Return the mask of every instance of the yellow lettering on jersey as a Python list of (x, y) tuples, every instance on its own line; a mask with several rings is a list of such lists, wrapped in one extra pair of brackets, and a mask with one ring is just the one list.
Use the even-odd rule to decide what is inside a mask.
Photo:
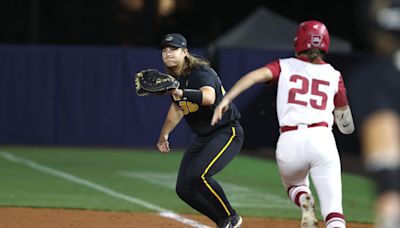
[(179, 106), (183, 113), (185, 115), (189, 114), (189, 111), (187, 106), (186, 101), (179, 101)]
[(197, 104), (187, 101), (179, 101), (179, 106), (182, 111), (184, 115), (186, 115), (190, 113), (194, 113), (194, 112), (198, 111), (199, 107)]
[(200, 107), (196, 104), (191, 102), (187, 102), (187, 105), (190, 113), (192, 113), (196, 112), (199, 108)]

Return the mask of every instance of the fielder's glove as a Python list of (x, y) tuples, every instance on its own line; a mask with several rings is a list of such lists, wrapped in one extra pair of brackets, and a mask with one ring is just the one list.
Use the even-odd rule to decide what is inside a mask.
[(135, 83), (137, 95), (141, 96), (154, 95), (162, 95), (166, 94), (169, 90), (175, 89), (179, 87), (179, 83), (173, 76), (166, 74), (160, 72), (155, 69), (147, 69), (139, 72), (135, 74)]

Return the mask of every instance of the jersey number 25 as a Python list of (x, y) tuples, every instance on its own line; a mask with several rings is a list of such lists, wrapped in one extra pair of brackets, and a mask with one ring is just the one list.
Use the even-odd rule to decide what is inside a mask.
[[(288, 103), (298, 104), (303, 106), (307, 106), (309, 102), (311, 107), (317, 109), (321, 110), (325, 110), (326, 108), (328, 95), (325, 92), (320, 90), (320, 85), (329, 86), (330, 82), (317, 79), (312, 79), (311, 81), (311, 88), (310, 86), (310, 80), (305, 77), (298, 75), (293, 75), (289, 78), (291, 82), (295, 82), (300, 81), (301, 83), (301, 87), (299, 88), (292, 88), (289, 90), (288, 99)], [(306, 100), (296, 99), (296, 94), (306, 94), (310, 91), (310, 87), (311, 89), (311, 94), (316, 96), (321, 97), (321, 101), (319, 102), (315, 99), (311, 99), (308, 101)]]

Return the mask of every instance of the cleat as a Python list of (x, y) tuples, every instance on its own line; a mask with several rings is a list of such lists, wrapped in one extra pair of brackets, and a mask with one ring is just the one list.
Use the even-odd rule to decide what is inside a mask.
[(237, 215), (234, 215), (225, 220), (224, 221), (223, 223), (218, 226), (218, 228), (240, 228), (242, 224), (242, 220), (241, 216)]
[(301, 226), (301, 228), (317, 228), (318, 226), (318, 222), (315, 215), (315, 204), (312, 195), (308, 194), (304, 195), (306, 196), (300, 198), (300, 205), (302, 213)]
[(242, 220), (241, 216), (240, 216), (236, 214), (237, 215), (231, 216), (233, 217), (231, 222), (232, 226), (232, 228), (240, 228), (242, 224)]

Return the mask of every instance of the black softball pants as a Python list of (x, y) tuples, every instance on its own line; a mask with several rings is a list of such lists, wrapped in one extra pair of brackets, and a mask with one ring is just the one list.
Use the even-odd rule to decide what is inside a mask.
[(205, 215), (218, 224), (225, 219), (232, 215), (237, 214), (231, 206), (221, 186), (212, 176), (222, 170), (240, 151), (243, 143), (244, 135), (242, 127), (236, 122), (209, 135), (200, 137), (196, 137), (194, 141), (191, 145), (185, 152), (180, 165), (177, 181), (176, 190), (179, 197), (194, 209)]

